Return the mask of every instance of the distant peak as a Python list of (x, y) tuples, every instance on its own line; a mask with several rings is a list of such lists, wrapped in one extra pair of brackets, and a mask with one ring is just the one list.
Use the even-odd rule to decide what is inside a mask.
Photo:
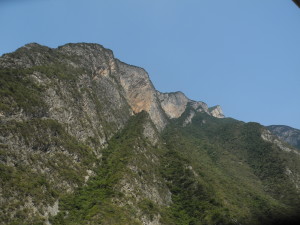
[(31, 49), (36, 48), (45, 48), (49, 49), (49, 47), (39, 44), (35, 42), (30, 43), (26, 44), (22, 47), (21, 48)]
[(67, 46), (74, 47), (78, 47), (91, 46), (104, 48), (103, 46), (97, 43), (91, 43), (83, 42), (80, 42), (76, 43), (68, 43), (58, 47), (62, 47)]
[(41, 46), (41, 45), (35, 42), (33, 42), (31, 43), (25, 44), (24, 48), (25, 47), (32, 47)]
[(78, 43), (68, 43), (61, 46), (58, 46), (58, 49), (63, 49), (68, 48), (79, 49), (77, 48), (89, 50), (90, 49), (101, 50), (99, 51), (103, 50), (107, 50), (110, 51), (112, 50), (108, 49), (101, 45), (96, 43), (91, 43), (82, 42)]

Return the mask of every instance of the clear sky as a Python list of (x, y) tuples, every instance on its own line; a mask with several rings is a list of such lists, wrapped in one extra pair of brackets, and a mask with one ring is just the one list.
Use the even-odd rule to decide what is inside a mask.
[(124, 62), (146, 68), (157, 90), (164, 92), (182, 91), (191, 99), (204, 101), (210, 106), (220, 104), (226, 115), (244, 121), (255, 121), (264, 125), (283, 124), (300, 129), (300, 9), (290, 0), (162, 0), (0, 0), (0, 55), (13, 51), (29, 42), (35, 42), (52, 47), (56, 47), (70, 42), (89, 42), (98, 43), (113, 50), (116, 57)]

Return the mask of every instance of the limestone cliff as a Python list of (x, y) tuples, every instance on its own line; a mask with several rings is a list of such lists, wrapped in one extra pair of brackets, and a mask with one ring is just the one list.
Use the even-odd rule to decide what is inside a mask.
[(118, 78), (123, 89), (125, 93), (125, 97), (134, 113), (138, 113), (144, 110), (144, 111), (148, 112), (152, 120), (155, 124), (158, 130), (162, 130), (167, 123), (167, 118), (161, 107), (156, 95), (156, 91), (146, 71), (140, 68), (134, 66), (130, 66), (119, 61), (117, 63), (119, 70)]
[(208, 110), (208, 109), (207, 105), (203, 102), (194, 101), (189, 99), (181, 92), (165, 93), (157, 92), (160, 102), (161, 106), (169, 118), (173, 119), (174, 118), (179, 118), (186, 109), (189, 102), (193, 109), (198, 111), (199, 112), (201, 111), (211, 115)]
[(161, 104), (161, 106), (169, 118), (176, 118), (180, 117), (183, 112), (185, 111), (187, 104), (189, 101), (189, 100), (182, 92), (168, 93), (163, 93), (157, 92), (157, 94)]

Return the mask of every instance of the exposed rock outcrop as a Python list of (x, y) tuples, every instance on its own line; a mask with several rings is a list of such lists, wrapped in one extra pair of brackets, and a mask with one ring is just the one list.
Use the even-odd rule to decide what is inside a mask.
[(181, 115), (185, 110), (187, 105), (190, 100), (181, 92), (165, 93), (157, 92), (158, 97), (160, 101), (162, 109), (163, 109), (169, 118), (171, 118), (171, 119), (180, 117)]
[(217, 118), (223, 118), (225, 117), (221, 108), (218, 104), (217, 106), (216, 106), (209, 108), (209, 111), (211, 115)]
[(289, 146), (281, 140), (275, 135), (268, 130), (264, 130), (261, 135), (262, 139), (268, 142), (270, 142), (278, 146), (282, 151), (289, 152), (294, 152), (296, 154), (300, 155), (300, 153), (293, 148)]
[(119, 71), (118, 78), (123, 89), (125, 93), (125, 97), (134, 113), (138, 113), (144, 110), (144, 111), (148, 112), (152, 120), (156, 126), (158, 130), (162, 130), (167, 123), (167, 119), (163, 111), (160, 106), (159, 102), (156, 95), (156, 91), (147, 73), (144, 69), (133, 66), (128, 65), (119, 61), (117, 63)]
[[(207, 104), (203, 102), (191, 100), (185, 96), (182, 92), (177, 92), (165, 93), (157, 92), (161, 105), (162, 108), (170, 119), (178, 118), (184, 113), (188, 106), (189, 106), (196, 112), (204, 112), (208, 114), (213, 116), (209, 111)], [(192, 112), (191, 114), (192, 116), (188, 119), (191, 120), (194, 114)]]
[(283, 141), (299, 149), (300, 151), (300, 130), (288, 126), (280, 125), (270, 125), (272, 126), (267, 126), (267, 129), (271, 131), (272, 133), (278, 137)]

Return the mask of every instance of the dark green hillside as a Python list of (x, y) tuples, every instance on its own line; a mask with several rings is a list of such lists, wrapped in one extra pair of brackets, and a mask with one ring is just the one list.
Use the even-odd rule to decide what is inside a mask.
[(228, 215), (219, 213), (219, 217), (223, 219), (227, 217), (245, 224), (251, 224), (272, 223), (278, 219), (290, 215), (296, 215), (299, 208), (300, 196), (294, 184), (286, 173), (286, 167), (299, 173), (299, 156), (296, 159), (298, 163), (292, 162), (287, 160), (287, 154), (274, 145), (266, 142), (260, 137), (263, 129), (261, 125), (254, 123), (250, 123), (246, 124), (232, 119), (219, 119), (211, 117), (203, 113), (199, 113), (194, 118), (192, 123), (184, 128), (180, 126), (182, 119), (175, 120), (164, 133), (164, 137), (166, 141), (168, 149), (172, 149), (189, 161), (195, 171), (212, 192), (219, 203), (219, 208), (226, 211)]

